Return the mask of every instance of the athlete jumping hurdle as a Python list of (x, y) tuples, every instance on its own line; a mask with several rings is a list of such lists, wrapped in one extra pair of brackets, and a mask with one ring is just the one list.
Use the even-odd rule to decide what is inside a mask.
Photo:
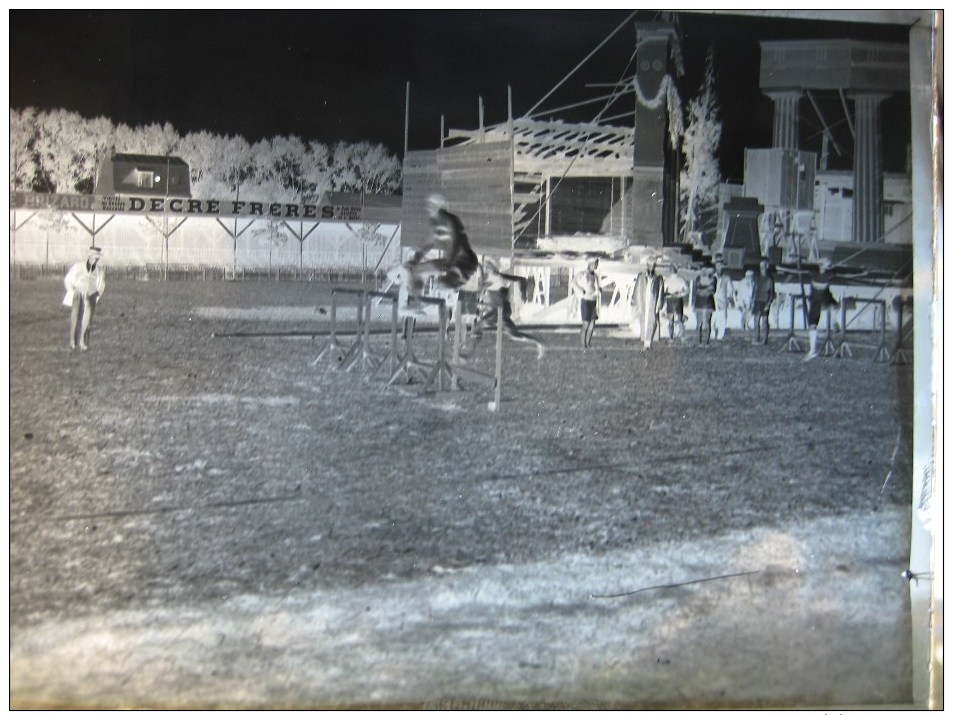
[[(404, 264), (409, 307), (415, 303), (415, 298), (421, 298), (425, 282), (433, 276), (440, 287), (457, 291), (467, 284), (479, 269), (479, 260), (472, 248), (460, 218), (449, 211), (447, 200), (439, 194), (433, 194), (427, 198), (427, 207), (430, 215), (431, 235), (428, 241), (416, 251), (411, 259)], [(438, 257), (423, 260), (432, 249), (442, 253)]]
[(515, 286), (519, 288), (521, 299), (525, 301), (527, 278), (502, 272), (494, 262), (487, 260), (484, 270), (484, 283), (482, 287), (481, 308), (477, 316), (474, 326), (475, 335), (479, 336), (483, 327), (495, 327), (497, 308), (502, 306), (503, 331), (512, 339), (521, 342), (528, 342), (536, 346), (538, 360), (545, 354), (545, 344), (540, 340), (520, 330), (512, 319), (512, 307), (510, 292)]

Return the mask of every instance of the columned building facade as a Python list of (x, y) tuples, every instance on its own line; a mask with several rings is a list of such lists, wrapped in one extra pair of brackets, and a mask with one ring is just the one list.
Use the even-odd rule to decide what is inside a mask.
[(853, 156), (854, 196), (852, 240), (859, 243), (878, 243), (884, 241), (882, 146), (880, 128), (880, 104), (894, 93), (909, 92), (909, 51), (907, 45), (846, 40), (761, 41), (760, 89), (774, 101), (774, 147), (784, 149), (798, 149), (800, 99), (813, 93), (839, 93), (845, 113), (849, 111), (848, 100), (853, 103), (853, 116), (846, 117), (854, 137)]

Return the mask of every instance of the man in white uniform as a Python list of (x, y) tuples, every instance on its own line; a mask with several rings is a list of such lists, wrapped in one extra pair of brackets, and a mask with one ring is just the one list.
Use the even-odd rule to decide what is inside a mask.
[(71, 308), (70, 323), (70, 349), (75, 350), (78, 344), (80, 350), (87, 350), (91, 325), (97, 302), (103, 295), (105, 288), (105, 270), (99, 266), (102, 250), (94, 246), (89, 249), (86, 260), (74, 264), (69, 270), (64, 279), (66, 294), (63, 301), (64, 305)]

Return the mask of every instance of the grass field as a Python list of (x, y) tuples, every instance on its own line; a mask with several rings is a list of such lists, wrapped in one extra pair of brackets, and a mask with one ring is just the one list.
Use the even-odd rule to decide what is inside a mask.
[[(911, 369), (859, 358), (814, 360), (781, 351), (781, 335), (765, 349), (736, 334), (707, 348), (665, 340), (646, 352), (622, 333), (597, 329), (592, 349), (583, 352), (572, 329), (539, 332), (549, 349), (540, 361), (532, 345), (504, 343), (501, 409), (487, 410), (492, 392), (421, 392), (421, 384), (372, 378), (314, 359), (325, 340), (330, 285), (299, 282), (112, 281), (98, 309), (89, 353), (70, 352), (58, 280), (13, 281), (10, 298), (10, 541), (11, 701), (15, 707), (352, 707), (561, 704), (570, 707), (719, 707), (904, 703), (910, 699), (909, 587), (898, 575), (907, 562), (910, 513)], [(492, 372), (493, 336), (483, 337), (467, 364)], [(435, 335), (423, 333), (417, 348), (421, 355), (435, 355)]]

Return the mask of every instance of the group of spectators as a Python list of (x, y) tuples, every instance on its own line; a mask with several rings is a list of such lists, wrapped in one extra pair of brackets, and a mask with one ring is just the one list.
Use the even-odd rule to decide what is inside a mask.
[(699, 344), (709, 345), (713, 326), (716, 340), (724, 340), (727, 330), (729, 308), (739, 307), (742, 312), (742, 327), (746, 330), (753, 320), (754, 344), (766, 345), (769, 331), (768, 314), (777, 295), (769, 261), (765, 256), (760, 260), (758, 273), (748, 270), (737, 289), (729, 275), (725, 271), (724, 261), (719, 253), (715, 260), (714, 267), (707, 266), (695, 277), (694, 306)]
[(685, 302), (690, 298), (696, 319), (697, 341), (698, 345), (709, 345), (713, 331), (716, 341), (724, 340), (727, 332), (729, 308), (738, 308), (742, 313), (742, 326), (746, 330), (752, 322), (755, 335), (753, 342), (762, 345), (767, 343), (769, 328), (767, 319), (770, 308), (776, 297), (775, 284), (768, 259), (762, 258), (758, 273), (748, 270), (737, 286), (726, 272), (723, 257), (717, 254), (713, 266), (705, 266), (697, 273), (690, 286), (674, 266), (672, 274), (664, 278), (658, 277), (655, 264), (649, 267), (647, 280), (648, 296), (643, 302), (647, 309), (642, 317), (643, 347), (651, 346), (652, 334), (658, 330), (662, 315), (668, 320), (670, 339), (683, 337), (685, 327)]
[[(740, 309), (742, 330), (753, 330), (752, 342), (757, 345), (767, 345), (770, 329), (768, 318), (777, 296), (772, 267), (767, 257), (760, 258), (758, 272), (748, 269), (737, 285), (726, 272), (722, 255), (717, 253), (713, 265), (703, 267), (689, 284), (673, 265), (671, 273), (663, 278), (658, 274), (656, 262), (652, 262), (636, 280), (636, 318), (641, 327), (643, 349), (648, 349), (659, 330), (662, 317), (667, 319), (670, 340), (684, 336), (687, 300), (691, 300), (696, 319), (697, 345), (710, 345), (713, 332), (716, 341), (724, 340), (727, 332), (729, 309)], [(831, 278), (831, 260), (822, 258), (817, 272), (811, 274), (808, 304), (809, 351), (804, 360), (808, 361), (817, 357), (817, 326), (823, 311), (837, 305), (830, 288)], [(591, 343), (601, 285), (597, 271), (598, 259), (589, 260), (586, 271), (576, 275), (574, 286), (580, 297), (582, 347), (588, 348)]]

